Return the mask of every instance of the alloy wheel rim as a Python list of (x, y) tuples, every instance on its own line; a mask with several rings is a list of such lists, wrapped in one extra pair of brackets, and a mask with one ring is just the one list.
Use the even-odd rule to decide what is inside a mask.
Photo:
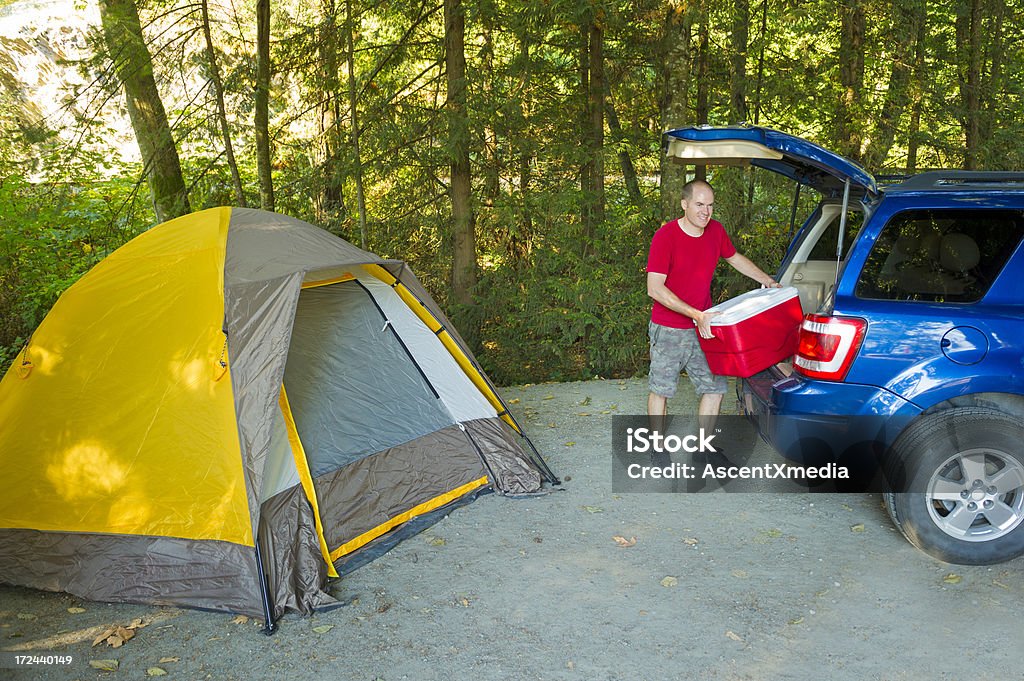
[(982, 542), (995, 540), (1011, 532), (1024, 521), (1024, 464), (1003, 451), (987, 448), (978, 448), (960, 452), (950, 457), (935, 469), (928, 483), (926, 494), (929, 513), (936, 526), (948, 535), (963, 541)]

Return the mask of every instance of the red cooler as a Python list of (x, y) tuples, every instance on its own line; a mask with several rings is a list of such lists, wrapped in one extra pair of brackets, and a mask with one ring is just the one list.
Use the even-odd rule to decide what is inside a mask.
[(798, 348), (800, 328), (803, 316), (798, 291), (795, 287), (753, 290), (728, 300), (707, 310), (721, 313), (712, 318), (711, 325), (714, 339), (698, 338), (712, 372), (719, 375), (748, 377), (794, 355)]

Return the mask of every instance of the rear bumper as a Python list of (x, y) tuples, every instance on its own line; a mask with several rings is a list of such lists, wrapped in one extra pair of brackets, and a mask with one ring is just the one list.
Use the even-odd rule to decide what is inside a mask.
[(906, 427), (922, 411), (917, 406), (887, 390), (873, 386), (807, 379), (797, 375), (786, 376), (775, 366), (763, 372), (739, 382), (737, 388), (741, 409), (755, 425), (760, 436), (782, 456), (797, 463), (818, 464), (830, 462), (845, 463), (862, 462), (866, 459), (878, 460)]

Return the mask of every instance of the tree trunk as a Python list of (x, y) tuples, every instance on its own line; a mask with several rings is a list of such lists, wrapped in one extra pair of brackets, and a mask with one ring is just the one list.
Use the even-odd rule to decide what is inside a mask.
[[(488, 207), (493, 207), (500, 193), (500, 169), (497, 151), (497, 132), (494, 124), (495, 114), (488, 115), (483, 128), (482, 154), (483, 158), (483, 200)], [(494, 70), (493, 15), (486, 11), (481, 11), (481, 18), (483, 25), (483, 38), (481, 79), (484, 101), (491, 105), (495, 104), (494, 83), (495, 77)]]
[(979, 144), (982, 148), (981, 155), (981, 164), (990, 170), (1009, 169), (1006, 165), (1006, 155), (998, 149), (991, 149), (990, 144), (997, 121), (995, 108), (998, 104), (996, 93), (1005, 92), (1007, 88), (1003, 73), (1006, 65), (1006, 39), (1004, 23), (1007, 8), (1004, 2), (992, 2), (993, 8), (987, 12), (989, 22), (987, 46), (987, 55), (982, 62), (987, 62), (986, 77), (981, 81), (979, 97), (981, 101), (982, 116), (979, 133)]
[(145, 43), (137, 8), (133, 0), (101, 0), (100, 7), (105, 44), (114, 64), (115, 73), (124, 87), (127, 108), (143, 161), (157, 222), (162, 222), (191, 212), (179, 158), (173, 137), (154, 77), (151, 56)]
[(861, 115), (863, 108), (861, 103), (865, 66), (865, 42), (866, 20), (863, 0), (850, 0), (840, 6), (841, 18), (841, 27), (839, 59), (841, 90), (836, 122), (836, 144), (840, 153), (855, 161), (860, 161), (862, 140)]
[(981, 116), (980, 95), (981, 63), (982, 59), (981, 38), (981, 25), (982, 21), (981, 0), (970, 0), (970, 2), (957, 6), (956, 31), (960, 67), (959, 88), (963, 112), (961, 122), (965, 137), (964, 169), (973, 170), (978, 168), (980, 145), (980, 120)]
[(334, 0), (325, 0), (322, 4), (325, 17), (322, 25), (319, 46), (323, 77), (323, 97), (320, 113), (320, 142), (319, 167), (315, 169), (320, 175), (319, 190), (315, 205), (318, 222), (338, 234), (346, 213), (343, 193), (344, 185), (341, 169), (342, 134), (341, 129), (341, 98), (339, 78), (339, 51), (341, 47), (337, 23), (337, 7)]
[(346, 0), (347, 56), (349, 111), (353, 165), (356, 187), (357, 209), (361, 246), (364, 250), (368, 249), (367, 219), (360, 146), (360, 132), (357, 102), (358, 98), (355, 75), (354, 46), (355, 29), (352, 8), (352, 0)]
[[(592, 16), (589, 31), (589, 90), (588, 105), (591, 151), (593, 159), (593, 169), (589, 191), (590, 196), (591, 234), (593, 238), (593, 230), (605, 220), (605, 197), (604, 182), (605, 178), (604, 155), (605, 76), (604, 55), (604, 32), (596, 16)], [(593, 247), (592, 239), (587, 247)]]
[(592, 212), (592, 199), (590, 195), (595, 171), (594, 141), (592, 135), (590, 108), (591, 103), (590, 92), (590, 17), (588, 9), (583, 9), (579, 26), (578, 47), (579, 114), (579, 128), (582, 137), (580, 169), (580, 216), (582, 231), (580, 238), (581, 253), (585, 254), (594, 234), (594, 222)]
[(448, 124), (451, 180), (450, 185), (453, 227), (453, 257), (451, 277), (454, 301), (464, 308), (459, 316), (464, 322), (458, 325), (467, 332), (467, 342), (475, 345), (479, 336), (478, 324), (464, 307), (473, 305), (475, 287), (477, 283), (477, 271), (474, 217), (471, 204), (471, 175), (469, 145), (469, 125), (466, 108), (467, 96), (465, 45), (465, 15), (462, 0), (444, 0), (445, 46), (445, 58), (447, 78), (447, 100), (446, 104)]
[(246, 207), (246, 200), (233, 148), (226, 112), (223, 86), (212, 39), (208, 5), (208, 0), (201, 0), (203, 30), (205, 39), (207, 59), (216, 100), (218, 121), (220, 125), (226, 160), (228, 164), (232, 179), (236, 202), (239, 207)]
[(910, 84), (914, 64), (905, 58), (916, 55), (918, 47), (915, 43), (920, 37), (919, 27), (924, 20), (924, 4), (910, 3), (895, 7), (892, 28), (894, 44), (891, 49), (894, 55), (888, 86), (869, 142), (863, 153), (863, 162), (868, 169), (874, 171), (884, 165), (894, 141), (901, 116), (910, 104)]
[(605, 107), (609, 128), (613, 136), (613, 140), (619, 149), (618, 156), (629, 198), (632, 205), (639, 208), (643, 202), (636, 171), (628, 150), (628, 146), (611, 98), (609, 96), (605, 103)]
[(260, 194), (260, 205), (263, 210), (273, 211), (275, 206), (271, 159), (271, 143), (269, 133), (269, 92), (271, 71), (270, 54), (270, 0), (256, 0), (257, 35), (256, 40), (257, 56), (254, 101), (254, 134), (256, 145), (256, 155)]
[(530, 252), (533, 229), (533, 214), (531, 204), (531, 191), (530, 187), (532, 176), (531, 164), (533, 157), (533, 150), (528, 140), (528, 136), (531, 114), (531, 63), (530, 48), (531, 40), (528, 31), (525, 27), (519, 38), (519, 52), (520, 70), (522, 74), (520, 103), (521, 127), (520, 134), (515, 135), (518, 152), (518, 183), (521, 211), (521, 223), (510, 229), (509, 251), (514, 261), (518, 264), (525, 261)]
[(917, 28), (916, 43), (910, 100), (910, 118), (908, 130), (907, 157), (907, 173), (916, 172), (923, 103), (923, 94), (926, 86), (925, 79), (925, 41), (927, 33), (927, 15), (925, 11)]
[(749, 0), (735, 0), (734, 5), (732, 32), (730, 41), (731, 53), (730, 63), (731, 67), (730, 99), (732, 119), (734, 123), (748, 122), (748, 114), (746, 97), (747, 81), (746, 74), (750, 15)]
[[(748, 123), (747, 94), (747, 64), (748, 58), (750, 13), (749, 0), (734, 0), (730, 44), (730, 109), (732, 123)], [(747, 175), (753, 175), (740, 168), (730, 168), (720, 175), (728, 189), (725, 193), (726, 199), (733, 203), (724, 214), (732, 214), (732, 228), (738, 230), (749, 225), (750, 205), (747, 200)]]
[[(753, 122), (755, 126), (760, 124), (760, 119), (765, 61), (765, 48), (767, 39), (768, 0), (762, 0), (761, 11), (759, 40), (758, 38), (759, 50), (755, 81), (755, 88)], [(752, 171), (748, 176), (748, 180), (746, 196), (746, 205), (753, 206), (755, 190), (755, 175)]]
[[(709, 89), (710, 85), (709, 72), (709, 37), (710, 31), (708, 9), (705, 5), (701, 5), (699, 9), (699, 33), (697, 59), (696, 121), (698, 125), (708, 124), (709, 112)], [(707, 181), (707, 165), (696, 165), (695, 170), (695, 179)]]
[(755, 100), (753, 121), (754, 125), (758, 125), (760, 121), (763, 79), (764, 75), (765, 59), (765, 48), (767, 41), (768, 0), (762, 0), (759, 42), (759, 52), (755, 83)]
[[(694, 122), (689, 114), (688, 101), (691, 82), (691, 38), (692, 14), (689, 6), (679, 5), (671, 6), (666, 15), (659, 49), (655, 55), (655, 67), (659, 72), (659, 103), (662, 132), (685, 126)], [(660, 160), (660, 200), (662, 221), (667, 221), (679, 215), (681, 190), (686, 181), (686, 167), (681, 163), (671, 160), (662, 152)]]

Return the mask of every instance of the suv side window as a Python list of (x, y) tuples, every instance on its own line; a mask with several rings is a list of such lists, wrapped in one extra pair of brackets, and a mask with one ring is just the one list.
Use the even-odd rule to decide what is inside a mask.
[(965, 303), (976, 302), (983, 297), (1020, 242), (1024, 231), (1024, 214), (1014, 210), (937, 209), (908, 211), (896, 214), (883, 229), (875, 243), (857, 282), (855, 292), (858, 297), (871, 299)]

